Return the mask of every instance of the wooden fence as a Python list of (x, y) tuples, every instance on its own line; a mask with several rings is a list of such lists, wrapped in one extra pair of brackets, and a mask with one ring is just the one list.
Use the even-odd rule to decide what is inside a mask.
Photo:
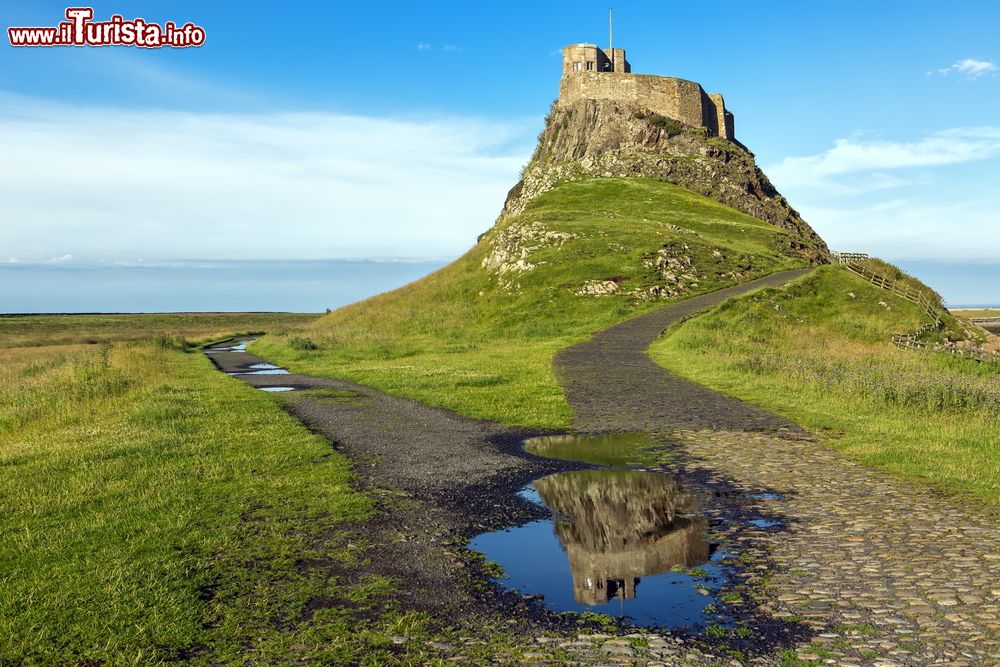
[(916, 334), (893, 334), (892, 341), (899, 348), (913, 350), (923, 350), (948, 353), (982, 363), (1000, 363), (1000, 355), (994, 352), (973, 348), (962, 348), (941, 344), (932, 344), (918, 340)]
[[(892, 334), (892, 342), (899, 348), (913, 350), (928, 350), (946, 352), (976, 361), (1000, 363), (1000, 355), (989, 351), (957, 347), (945, 344), (930, 344), (919, 339), (932, 331), (944, 329), (944, 324), (941, 314), (948, 312), (943, 305), (934, 301), (924, 293), (902, 281), (891, 278), (863, 265), (862, 262), (872, 258), (866, 253), (850, 253), (832, 252), (834, 260), (878, 287), (920, 306), (932, 320), (911, 333)], [(987, 319), (1000, 321), (1000, 317)]]
[(914, 288), (904, 281), (892, 279), (865, 266), (859, 262), (871, 259), (867, 253), (834, 253), (834, 257), (843, 265), (853, 272), (863, 277), (876, 286), (887, 291), (891, 292), (904, 299), (919, 305), (932, 320), (936, 328), (940, 328), (942, 324), (940, 313), (946, 309), (940, 304), (935, 302), (924, 293)]

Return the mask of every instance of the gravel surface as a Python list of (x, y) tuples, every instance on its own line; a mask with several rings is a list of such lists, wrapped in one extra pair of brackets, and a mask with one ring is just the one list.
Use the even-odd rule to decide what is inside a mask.
[(547, 512), (516, 496), (516, 492), (536, 477), (581, 466), (535, 456), (521, 451), (520, 442), (539, 432), (510, 430), (496, 424), (469, 419), (407, 399), (390, 396), (371, 388), (347, 382), (298, 374), (244, 374), (267, 361), (249, 352), (218, 352), (230, 345), (225, 343), (205, 349), (218, 368), (256, 387), (294, 387), (297, 391), (275, 393), (286, 409), (352, 459), (358, 485), (381, 498), (380, 520), (356, 528), (371, 545), (366, 572), (388, 575), (405, 584), (400, 594), (406, 608), (430, 611), (440, 617), (466, 622), (496, 614), (499, 607), (511, 606), (527, 625), (547, 626), (545, 610), (511, 593), (483, 601), (483, 591), (472, 592), (466, 585), (474, 574), (454, 547), (475, 534), (546, 516)]

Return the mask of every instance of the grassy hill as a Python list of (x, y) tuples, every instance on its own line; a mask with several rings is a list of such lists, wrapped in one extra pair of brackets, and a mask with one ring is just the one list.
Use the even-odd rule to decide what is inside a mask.
[[(827, 266), (791, 284), (731, 300), (704, 315), (677, 326), (651, 348), (652, 358), (672, 371), (792, 418), (856, 460), (954, 492), (968, 493), (995, 505), (1000, 502), (1000, 365), (978, 363), (948, 355), (903, 351), (891, 345), (891, 333), (912, 331), (928, 319), (919, 307), (876, 287), (842, 267)], [(946, 318), (947, 331), (959, 336), (951, 318)]]
[(292, 370), (352, 380), (473, 416), (512, 424), (553, 427), (568, 427), (571, 413), (551, 369), (554, 353), (606, 326), (668, 301), (710, 291), (782, 270), (807, 265), (793, 249), (794, 234), (679, 187), (651, 179), (603, 178), (563, 183), (532, 200), (521, 214), (505, 217), (463, 257), (419, 282), (344, 308), (303, 327), (263, 338), (253, 350)]

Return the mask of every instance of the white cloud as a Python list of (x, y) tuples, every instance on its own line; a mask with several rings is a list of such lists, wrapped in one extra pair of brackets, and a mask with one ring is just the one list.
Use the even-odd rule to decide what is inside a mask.
[(73, 254), (66, 254), (64, 255), (50, 258), (47, 262), (57, 264), (70, 262), (73, 258)]
[(10, 264), (15, 264), (19, 263), (19, 260), (15, 257), (9, 257), (6, 261), (5, 263)]
[(209, 114), (65, 107), (29, 99), (0, 95), (0, 144), (5, 148), (0, 165), (0, 246), (34, 262), (70, 251), (77, 260), (89, 261), (101, 258), (277, 258), (296, 259), (369, 256), (440, 257), (461, 253), (493, 222), (530, 151), (535, 121), (502, 123), (466, 118), (394, 119), (322, 113)]
[(857, 185), (863, 190), (881, 189), (907, 183), (903, 178), (883, 173), (889, 170), (946, 165), (986, 159), (1000, 154), (1000, 128), (994, 127), (952, 129), (937, 133), (914, 142), (869, 141), (853, 138), (838, 139), (833, 147), (817, 155), (802, 157), (788, 157), (767, 170), (773, 179), (787, 187), (851, 187), (844, 177), (864, 174), (864, 182)]
[[(451, 53), (464, 51), (463, 47), (451, 44), (446, 44), (438, 48), (442, 51)], [(428, 51), (432, 50), (432, 44), (425, 42), (418, 43), (416, 48), (421, 51)]]
[(867, 252), (886, 258), (959, 259), (969, 261), (995, 261), (1000, 251), (1000, 219), (995, 212), (1000, 201), (995, 197), (955, 201), (950, 198), (946, 201), (916, 194), (912, 197), (883, 203), (852, 200), (834, 202), (827, 206), (807, 201), (801, 207), (802, 214), (834, 249)]
[(1000, 193), (995, 186), (995, 174), (1000, 172), (1000, 126), (947, 129), (910, 142), (847, 138), (836, 141), (831, 149), (812, 156), (786, 158), (766, 170), (780, 191), (786, 196), (834, 249), (870, 252), (883, 257), (936, 258), (994, 260), (1000, 255)]
[(994, 74), (998, 71), (998, 67), (994, 62), (971, 58), (968, 58), (958, 61), (946, 68), (940, 68), (934, 71), (928, 73), (928, 75), (936, 74), (943, 75), (947, 75), (954, 74), (964, 78), (973, 80), (988, 74)]

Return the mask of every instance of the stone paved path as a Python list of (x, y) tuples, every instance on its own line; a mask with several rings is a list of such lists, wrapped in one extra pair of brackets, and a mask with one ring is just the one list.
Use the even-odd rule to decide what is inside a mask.
[(810, 441), (781, 438), (766, 434), (700, 431), (681, 433), (688, 453), (714, 471), (754, 488), (766, 487), (785, 495), (784, 501), (771, 501), (767, 509), (787, 522), (785, 531), (763, 531), (748, 548), (768, 554), (776, 568), (750, 575), (746, 583), (751, 588), (767, 579), (765, 608), (778, 617), (797, 617), (821, 632), (801, 653), (842, 665), (1000, 665), (1000, 528), (995, 517), (977, 508), (892, 479), (844, 459), (834, 451)]
[[(784, 529), (774, 528), (747, 535), (738, 551), (751, 562), (767, 562), (748, 570), (741, 588), (759, 599), (773, 615), (806, 623), (817, 632), (809, 644), (797, 648), (798, 664), (869, 665), (880, 667), (937, 665), (1000, 666), (1000, 531), (995, 514), (970, 502), (940, 497), (926, 489), (902, 483), (848, 461), (785, 420), (672, 375), (649, 360), (644, 351), (668, 325), (737, 291), (730, 290), (666, 307), (611, 328), (558, 355), (557, 368), (580, 431), (672, 431), (681, 438), (691, 467), (703, 468), (746, 489), (770, 488), (786, 496), (783, 500), (763, 501), (769, 514), (784, 520)], [(757, 284), (769, 284), (789, 278), (785, 273)]]

